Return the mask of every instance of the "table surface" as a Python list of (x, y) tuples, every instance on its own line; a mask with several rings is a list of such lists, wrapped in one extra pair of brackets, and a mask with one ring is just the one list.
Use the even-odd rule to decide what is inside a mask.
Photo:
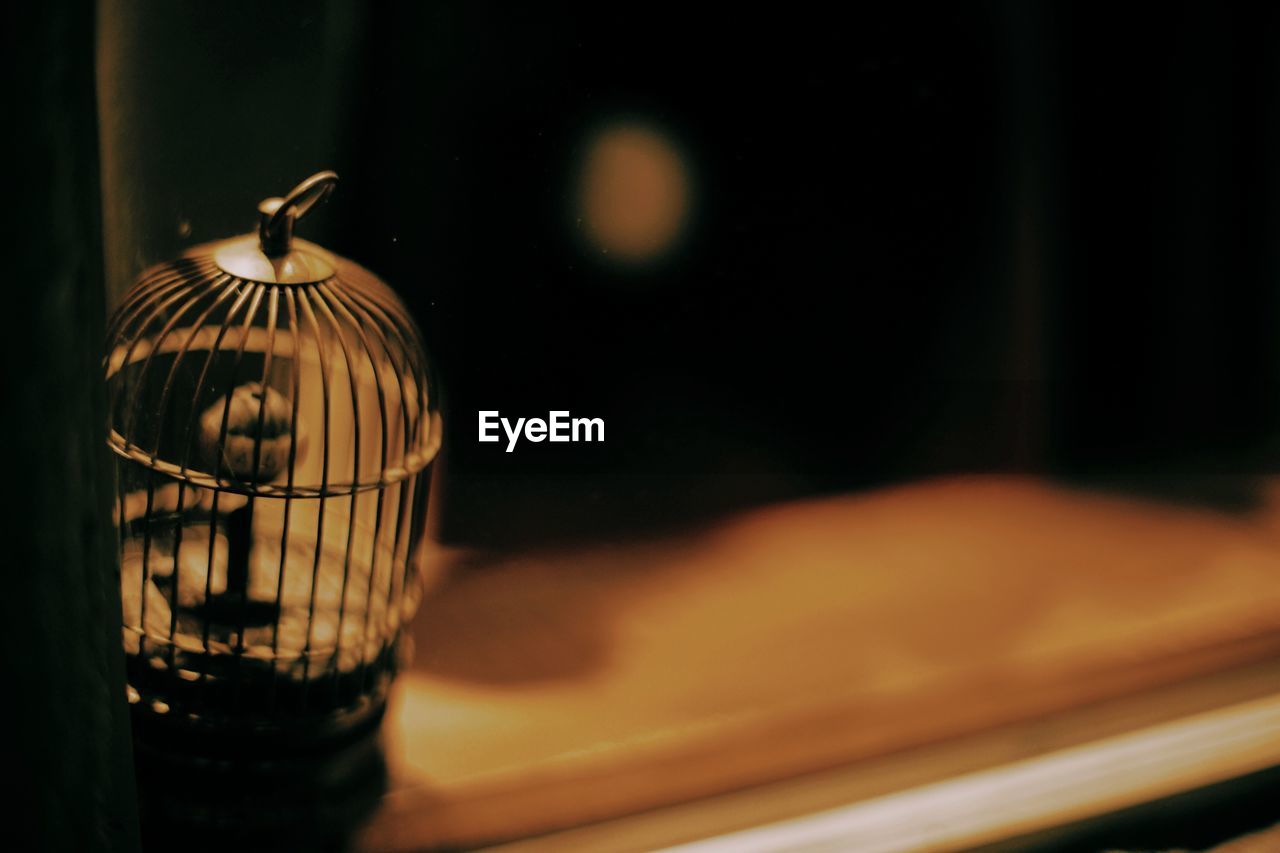
[[(582, 831), (580, 849), (610, 845), (589, 824), (746, 797), (750, 807), (722, 810), (719, 822), (664, 820), (665, 844), (776, 819), (903, 786), (903, 756), (919, 780), (1030, 756), (1076, 741), (1278, 690), (1275, 661), (1280, 642), (1280, 499), (1235, 513), (1083, 491), (1018, 477), (964, 477), (758, 509), (681, 537), (560, 552), (435, 555), (445, 577), (425, 602), (415, 624), (416, 661), (395, 688), (385, 735), (394, 786), (355, 844), (364, 851), (412, 850), (429, 845), (469, 846), (565, 831)], [(812, 783), (851, 770), (861, 782), (855, 789)], [(750, 797), (774, 788), (785, 792), (770, 801)], [(652, 822), (643, 838), (636, 846), (657, 844)]]

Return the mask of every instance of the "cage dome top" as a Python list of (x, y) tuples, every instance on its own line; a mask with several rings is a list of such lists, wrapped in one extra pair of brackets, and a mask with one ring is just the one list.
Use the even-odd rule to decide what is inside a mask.
[(198, 246), (178, 258), (145, 271), (109, 323), (105, 361), (110, 417), (109, 445), (117, 453), (166, 476), (206, 488), (273, 497), (317, 497), (375, 489), (404, 479), (431, 463), (441, 443), (438, 408), (428, 360), (418, 329), (402, 302), (384, 282), (358, 265), (293, 236), (294, 223), (332, 190), (338, 176), (324, 171), (303, 182), (285, 197), (262, 201), (258, 233)]

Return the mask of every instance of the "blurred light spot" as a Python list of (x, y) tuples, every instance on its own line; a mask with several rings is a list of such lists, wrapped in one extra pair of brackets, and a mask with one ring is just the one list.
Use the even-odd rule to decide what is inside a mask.
[(580, 190), (580, 221), (587, 239), (601, 252), (616, 260), (635, 262), (652, 260), (671, 248), (684, 228), (689, 209), (689, 182), (685, 161), (667, 136), (647, 126), (629, 123), (612, 125), (598, 132), (587, 146)]

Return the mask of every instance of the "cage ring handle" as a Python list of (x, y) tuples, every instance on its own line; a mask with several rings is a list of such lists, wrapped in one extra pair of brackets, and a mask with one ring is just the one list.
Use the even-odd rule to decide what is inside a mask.
[(263, 251), (270, 257), (289, 252), (292, 240), (294, 223), (332, 192), (338, 180), (337, 172), (326, 170), (312, 175), (297, 185), (284, 198), (274, 197), (263, 200), (259, 205), (259, 240)]

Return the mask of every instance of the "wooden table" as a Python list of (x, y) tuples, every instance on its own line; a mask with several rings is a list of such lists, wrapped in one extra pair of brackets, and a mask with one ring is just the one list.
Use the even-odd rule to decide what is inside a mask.
[(763, 508), (679, 538), (570, 551), (508, 555), (440, 554), (446, 578), (424, 604), (415, 626), (416, 664), (398, 683), (385, 736), (394, 787), (356, 842), (361, 851), (396, 851), (439, 845), (470, 846), (561, 831), (580, 849), (659, 846), (794, 816), (1005, 763), (1280, 692), (1280, 499), (1237, 514), (1074, 490), (1023, 477), (971, 477), (926, 482), (872, 493)]

